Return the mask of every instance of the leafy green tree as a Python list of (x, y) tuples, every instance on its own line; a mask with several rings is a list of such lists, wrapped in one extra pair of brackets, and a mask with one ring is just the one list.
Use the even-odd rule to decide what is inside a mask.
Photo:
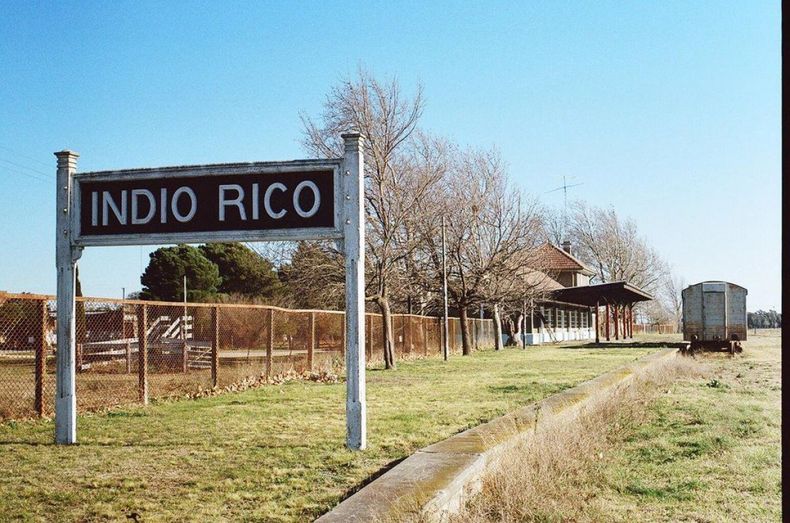
[(206, 258), (218, 266), (221, 282), (218, 288), (220, 293), (235, 295), (240, 295), (250, 298), (271, 298), (280, 291), (281, 285), (272, 263), (241, 243), (213, 243), (200, 246), (199, 249)]
[(184, 244), (180, 244), (174, 247), (162, 247), (151, 253), (149, 263), (141, 277), (143, 288), (140, 297), (147, 300), (183, 301), (183, 277), (187, 276), (187, 300), (192, 301), (207, 301), (215, 298), (221, 281), (217, 265), (205, 257), (200, 249)]

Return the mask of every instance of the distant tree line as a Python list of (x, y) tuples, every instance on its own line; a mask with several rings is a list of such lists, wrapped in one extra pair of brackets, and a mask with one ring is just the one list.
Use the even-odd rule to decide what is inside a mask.
[(747, 312), (747, 318), (748, 328), (782, 328), (782, 314), (772, 309), (768, 311), (759, 310), (755, 312)]

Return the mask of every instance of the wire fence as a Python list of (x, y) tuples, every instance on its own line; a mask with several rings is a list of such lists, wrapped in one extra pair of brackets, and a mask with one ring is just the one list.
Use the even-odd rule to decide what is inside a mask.
[(674, 324), (634, 324), (633, 325), (633, 334), (672, 334), (681, 332), (678, 326)]
[[(76, 298), (76, 383), (78, 411), (87, 411), (163, 398), (192, 394), (215, 387), (228, 387), (247, 379), (269, 379), (291, 372), (297, 373), (329, 371), (341, 372), (344, 366), (344, 313), (339, 311), (293, 310), (256, 305), (175, 303), (91, 298)], [(56, 304), (54, 296), (0, 293), (0, 420), (52, 415), (54, 409), (56, 354)], [(441, 355), (441, 318), (396, 313), (392, 320), (397, 358), (427, 357)], [(366, 360), (373, 365), (383, 362), (382, 324), (380, 315), (368, 313), (366, 317)], [(491, 347), (494, 342), (493, 320), (469, 319), (472, 347)], [(450, 318), (448, 339), (451, 353), (461, 353), (461, 326), (458, 318)]]

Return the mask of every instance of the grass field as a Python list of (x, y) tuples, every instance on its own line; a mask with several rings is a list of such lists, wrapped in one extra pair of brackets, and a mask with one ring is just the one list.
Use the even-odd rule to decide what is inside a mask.
[(781, 333), (776, 330), (749, 336), (742, 357), (730, 359), (722, 354), (699, 358), (704, 366), (701, 378), (682, 380), (661, 393), (642, 416), (622, 420), (624, 429), (613, 436), (615, 451), (604, 473), (606, 488), (603, 499), (611, 508), (612, 519), (627, 520), (637, 513), (642, 521), (781, 521)]
[(134, 407), (79, 417), (79, 445), (65, 447), (52, 446), (52, 421), (8, 422), (0, 426), (0, 514), (3, 519), (64, 521), (83, 520), (125, 520), (137, 513), (142, 521), (193, 520), (229, 520), (304, 521), (322, 514), (372, 476), (423, 446), (622, 365), (654, 350), (645, 348), (573, 348), (550, 347), (478, 352), (469, 357), (454, 356), (448, 363), (434, 358), (400, 363), (397, 371), (368, 370), (368, 450), (358, 454), (344, 449), (344, 385), (295, 382), (197, 400), (163, 402), (146, 408)]
[(473, 499), (457, 520), (466, 522), (515, 521), (643, 521), (746, 522), (781, 521), (781, 333), (777, 330), (751, 334), (742, 355), (732, 358), (720, 353), (676, 360), (671, 367), (629, 391), (581, 417), (572, 425), (539, 437), (518, 449), (497, 471), (485, 479), (482, 494)]

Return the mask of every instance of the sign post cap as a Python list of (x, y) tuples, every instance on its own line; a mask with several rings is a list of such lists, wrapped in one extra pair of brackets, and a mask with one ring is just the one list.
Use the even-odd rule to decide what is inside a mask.
[(76, 151), (68, 150), (60, 150), (62, 151), (55, 152), (54, 155), (59, 158), (62, 157), (79, 157), (80, 155)]

